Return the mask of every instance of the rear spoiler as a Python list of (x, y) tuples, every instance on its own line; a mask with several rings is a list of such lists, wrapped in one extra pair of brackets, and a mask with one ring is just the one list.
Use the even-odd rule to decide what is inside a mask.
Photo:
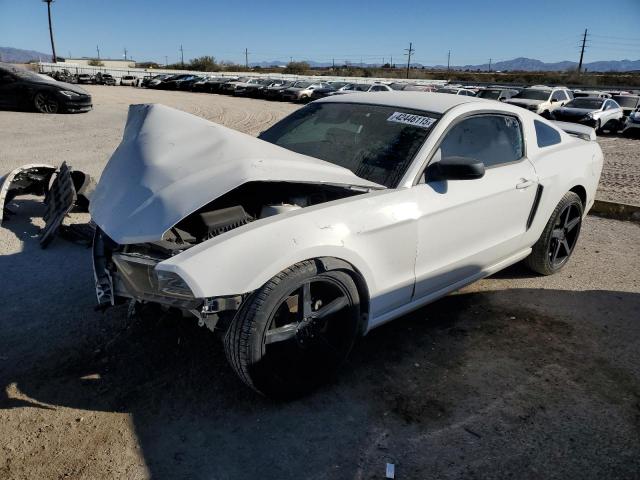
[(594, 129), (590, 127), (584, 125), (573, 123), (558, 121), (552, 121), (556, 126), (570, 135), (578, 137), (584, 140), (591, 141), (596, 141), (596, 134)]

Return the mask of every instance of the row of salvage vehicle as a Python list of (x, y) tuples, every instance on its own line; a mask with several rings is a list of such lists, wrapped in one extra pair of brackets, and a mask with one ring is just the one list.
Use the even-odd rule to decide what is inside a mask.
[(407, 91), (433, 92), (467, 96), (475, 96), (486, 99), (502, 101), (530, 110), (548, 119), (584, 124), (599, 132), (635, 132), (640, 126), (640, 92), (571, 90), (565, 87), (552, 87), (544, 85), (536, 85), (525, 88), (500, 86), (482, 87), (467, 87), (460, 85), (438, 86), (403, 82), (365, 84), (341, 81), (288, 80), (268, 78), (242, 77), (209, 77), (190, 74), (159, 75), (142, 80), (142, 86), (149, 88), (225, 94), (284, 101), (307, 102), (330, 96), (362, 92)]

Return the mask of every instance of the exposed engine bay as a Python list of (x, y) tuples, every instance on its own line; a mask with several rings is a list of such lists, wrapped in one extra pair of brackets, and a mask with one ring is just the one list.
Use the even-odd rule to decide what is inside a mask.
[(154, 271), (157, 264), (198, 244), (242, 226), (261, 219), (363, 193), (366, 189), (332, 185), (277, 182), (248, 182), (214, 200), (186, 217), (165, 233), (160, 241), (137, 244), (119, 245), (98, 229), (94, 243), (94, 262), (98, 301), (102, 305), (122, 303), (128, 299), (140, 302), (153, 302), (191, 312), (212, 329), (215, 324), (211, 325), (206, 321), (209, 315), (218, 315), (221, 311), (238, 309), (242, 298), (220, 299), (195, 299), (179, 277), (173, 277), (168, 273)]

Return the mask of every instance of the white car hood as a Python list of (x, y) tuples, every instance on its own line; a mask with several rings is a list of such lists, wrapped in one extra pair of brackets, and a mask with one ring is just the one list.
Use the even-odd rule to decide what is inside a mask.
[(220, 196), (247, 182), (260, 181), (318, 183), (379, 189), (385, 187), (359, 177), (347, 169), (321, 160), (293, 152), (243, 133), (238, 132), (190, 114), (161, 105), (131, 105), (122, 141), (105, 167), (90, 204), (91, 219), (110, 237), (119, 244), (140, 243), (160, 240), (163, 234), (186, 216)]

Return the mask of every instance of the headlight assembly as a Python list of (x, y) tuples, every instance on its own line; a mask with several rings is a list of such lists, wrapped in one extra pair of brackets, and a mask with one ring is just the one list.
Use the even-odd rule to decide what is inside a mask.
[(81, 95), (75, 92), (63, 90), (59, 92), (69, 98), (73, 98), (81, 96)]
[(159, 270), (155, 270), (155, 274), (158, 282), (158, 288), (161, 292), (171, 296), (186, 298), (194, 298), (194, 295), (186, 283), (178, 274), (171, 272)]

